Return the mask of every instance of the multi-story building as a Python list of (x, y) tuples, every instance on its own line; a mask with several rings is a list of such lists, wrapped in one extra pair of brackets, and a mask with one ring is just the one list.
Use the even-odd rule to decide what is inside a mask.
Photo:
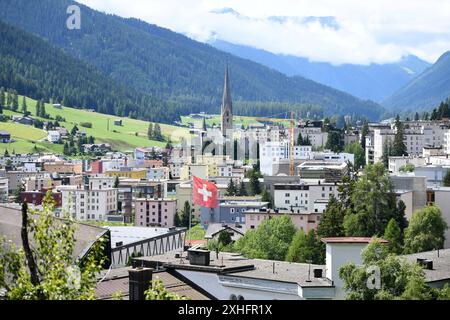
[(91, 220), (98, 221), (117, 220), (114, 218), (119, 218), (117, 215), (117, 202), (118, 190), (114, 188), (94, 189), (90, 189), (83, 186), (61, 186), (56, 188), (56, 190), (60, 191), (62, 195), (62, 211), (69, 214), (80, 221)]
[(167, 167), (155, 167), (153, 168), (148, 168), (147, 171), (147, 179), (150, 180), (167, 180), (169, 179), (170, 169)]
[(123, 167), (117, 170), (110, 170), (108, 171), (104, 170), (104, 174), (110, 177), (128, 178), (131, 179), (146, 179), (147, 177), (147, 169), (139, 168), (125, 167)]
[(303, 213), (293, 212), (289, 210), (274, 210), (267, 209), (263, 210), (250, 210), (245, 212), (245, 230), (250, 230), (255, 229), (265, 220), (287, 215), (291, 218), (292, 223), (300, 230), (302, 230), (307, 233), (311, 230), (316, 230), (319, 223), (321, 214), (315, 213)]
[(174, 219), (177, 212), (177, 200), (171, 199), (151, 199), (139, 198), (134, 200), (135, 216), (135, 226), (144, 226), (148, 227), (152, 226), (165, 227), (170, 227), (174, 226)]
[(195, 176), (199, 178), (205, 179), (209, 179), (209, 166), (205, 164), (186, 164), (181, 168), (180, 175), (180, 179), (185, 181), (190, 180), (192, 180), (192, 177)]
[[(278, 163), (289, 160), (290, 154), (290, 143), (287, 141), (283, 141), (281, 142), (268, 142), (260, 146), (260, 150), (259, 155), (261, 172), (266, 175), (270, 175), (270, 176), (278, 174), (279, 170), (276, 168)], [(311, 159), (312, 147), (310, 146), (295, 146), (294, 153), (294, 160), (306, 160)]]
[(9, 189), (8, 185), (9, 181), (7, 178), (0, 178), (0, 203), (3, 203), (8, 201)]
[(54, 162), (46, 162), (43, 164), (43, 168), (45, 172), (51, 173), (66, 174), (82, 174), (83, 172), (83, 168), (82, 163), (81, 161), (77, 162), (69, 162), (58, 161)]
[(296, 128), (294, 133), (295, 135), (295, 140), (298, 136), (300, 132), (302, 136), (304, 140), (308, 137), (313, 147), (316, 148), (324, 147), (326, 145), (328, 137), (328, 133), (322, 131), (322, 121), (307, 121), (306, 123), (302, 123)]
[(327, 183), (322, 180), (317, 180), (319, 181), (306, 183), (305, 181), (298, 184), (274, 184), (274, 202), (275, 208), (289, 210), (295, 213), (300, 213), (298, 214), (322, 213), (326, 209), (326, 205), (331, 196), (338, 197), (338, 183)]
[(201, 223), (204, 228), (207, 228), (209, 224), (217, 223), (236, 224), (245, 224), (245, 211), (254, 210), (266, 209), (269, 204), (268, 202), (262, 202), (260, 197), (225, 197), (219, 199), (219, 206), (216, 208), (201, 208)]
[(341, 181), (344, 176), (348, 175), (348, 166), (347, 162), (318, 161), (308, 161), (301, 164), (297, 167), (298, 175), (303, 179), (323, 179), (329, 182), (337, 182)]

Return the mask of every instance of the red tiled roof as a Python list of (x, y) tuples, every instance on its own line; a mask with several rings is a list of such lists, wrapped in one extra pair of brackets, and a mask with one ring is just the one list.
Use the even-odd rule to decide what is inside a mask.
[[(369, 237), (330, 237), (326, 238), (322, 238), (321, 241), (325, 243), (369, 243), (371, 242), (373, 238)], [(383, 239), (379, 239), (379, 241), (383, 243), (389, 242)]]

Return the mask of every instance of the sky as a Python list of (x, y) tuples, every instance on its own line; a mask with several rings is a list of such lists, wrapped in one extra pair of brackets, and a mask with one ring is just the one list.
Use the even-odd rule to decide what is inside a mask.
[(450, 1), (446, 0), (281, 0), (99, 0), (79, 0), (77, 1), (97, 10), (126, 17), (134, 17), (183, 34), (198, 41), (205, 42), (216, 39), (266, 50), (273, 53), (305, 57), (312, 61), (329, 62), (335, 65), (350, 63), (354, 64), (389, 63), (398, 61), (404, 56), (412, 54), (433, 64), (445, 51), (450, 50)]

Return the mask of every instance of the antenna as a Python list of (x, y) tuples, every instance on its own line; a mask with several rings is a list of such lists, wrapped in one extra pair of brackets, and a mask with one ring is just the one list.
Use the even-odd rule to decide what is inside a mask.
[(306, 282), (311, 282), (311, 276), (310, 278), (311, 270), (311, 266), (312, 260), (309, 260), (305, 261), (309, 264), (308, 275), (308, 280), (307, 278)]

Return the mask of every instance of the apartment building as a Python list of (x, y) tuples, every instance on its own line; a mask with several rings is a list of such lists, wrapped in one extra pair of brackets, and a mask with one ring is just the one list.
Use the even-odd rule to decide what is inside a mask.
[(177, 212), (177, 200), (173, 199), (149, 199), (142, 198), (134, 200), (135, 216), (135, 226), (158, 227), (172, 227), (174, 224), (174, 219)]
[(113, 188), (93, 189), (77, 186), (61, 186), (56, 188), (62, 195), (62, 211), (69, 214), (80, 221), (92, 220), (97, 221), (107, 221), (111, 217), (117, 214), (117, 208), (118, 190)]

